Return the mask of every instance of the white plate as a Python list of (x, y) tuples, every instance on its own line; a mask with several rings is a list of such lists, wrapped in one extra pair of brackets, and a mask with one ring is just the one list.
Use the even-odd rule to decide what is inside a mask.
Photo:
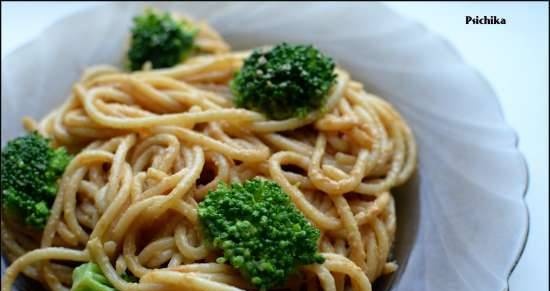
[[(368, 3), (155, 3), (159, 8), (177, 10), (210, 22), (234, 48), (239, 49), (284, 41), (314, 44), (333, 57), (369, 90), (386, 98), (399, 109), (411, 125), (419, 143), (419, 169), (414, 179), (397, 192), (398, 226), (396, 253), (400, 268), (397, 273), (378, 285), (378, 289), (431, 291), (448, 290), (474, 291), (485, 290), (506, 290), (508, 277), (523, 249), (528, 229), (528, 214), (523, 198), (527, 183), (527, 168), (521, 153), (516, 149), (517, 137), (504, 120), (497, 98), (489, 85), (477, 71), (466, 64), (447, 42), (417, 23), (403, 18), (381, 4)], [(143, 3), (121, 4), (108, 4), (72, 15), (54, 24), (37, 38), (5, 58), (2, 64), (2, 144), (23, 132), (19, 121), (24, 114), (39, 118), (64, 100), (72, 84), (87, 66), (100, 63), (119, 64), (132, 16), (142, 9)]]

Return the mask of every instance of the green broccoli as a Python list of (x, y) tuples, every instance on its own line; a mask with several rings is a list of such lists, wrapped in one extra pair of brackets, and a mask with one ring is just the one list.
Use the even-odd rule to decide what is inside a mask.
[(288, 196), (275, 182), (260, 178), (255, 178), (242, 184), (236, 183), (229, 185), (220, 183), (214, 191), (210, 191), (204, 200), (199, 203), (198, 212), (207, 240), (214, 248), (223, 250), (223, 257), (219, 257), (216, 261), (221, 264), (227, 262), (239, 270), (244, 277), (249, 279), (252, 284), (263, 290), (282, 284), (290, 274), (294, 272), (298, 266), (316, 263), (323, 263), (324, 259), (317, 251), (317, 242), (321, 233), (298, 211)]
[(238, 107), (242, 107), (263, 113), (270, 119), (280, 120), (295, 117), (303, 118), (310, 112), (319, 109), (324, 105), (331, 87), (335, 84), (336, 76), (334, 72), (335, 65), (332, 59), (324, 55), (311, 45), (293, 45), (282, 43), (269, 50), (256, 50), (245, 60), (242, 68), (236, 74), (230, 85), (234, 98), (235, 103)]
[(49, 140), (35, 132), (9, 141), (2, 151), (1, 156), (2, 160), (1, 167), (2, 201), (3, 208), (9, 213), (22, 219), (26, 224), (38, 229), (43, 229), (50, 213), (50, 208), (55, 198), (58, 188), (57, 181), (64, 171), (69, 162), (71, 157), (63, 147), (55, 149), (51, 148)]
[(71, 291), (116, 291), (108, 280), (104, 275), (98, 265), (94, 263), (86, 263), (79, 266), (73, 270), (72, 278), (73, 280)]
[[(103, 274), (99, 266), (94, 263), (90, 262), (81, 265), (74, 269), (72, 276), (73, 281), (71, 291), (117, 291)], [(120, 275), (122, 279), (128, 282), (137, 282), (140, 280), (132, 274), (128, 272), (125, 272)]]
[(127, 54), (128, 60), (128, 66), (130, 70), (139, 70), (147, 61), (151, 62), (153, 68), (161, 68), (173, 66), (181, 61), (185, 58), (192, 52), (194, 39), (197, 33), (197, 29), (192, 27), (189, 23), (183, 20), (176, 20), (167, 13), (162, 14), (151, 9), (147, 9), (143, 14), (133, 18), (134, 25), (131, 30), (131, 38), (130, 47)]

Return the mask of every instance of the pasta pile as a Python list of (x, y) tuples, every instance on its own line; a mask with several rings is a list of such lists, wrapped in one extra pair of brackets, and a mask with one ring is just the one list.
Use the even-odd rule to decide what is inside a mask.
[[(253, 288), (231, 266), (215, 263), (217, 254), (207, 247), (201, 234), (196, 205), (220, 182), (238, 182), (259, 176), (271, 179), (281, 186), (304, 216), (322, 232), (318, 249), (326, 259), (323, 264), (302, 267), (283, 287), (290, 290), (371, 290), (371, 283), (381, 276), (395, 271), (398, 265), (389, 259), (396, 228), (396, 214), (391, 189), (408, 179), (416, 166), (416, 145), (409, 126), (390, 104), (375, 95), (368, 93), (341, 68), (336, 69), (337, 81), (330, 92), (325, 110), (304, 117), (278, 121), (267, 120), (259, 113), (234, 107), (228, 83), (250, 52), (233, 52), (215, 31), (203, 23), (196, 44), (209, 54), (192, 57), (183, 64), (167, 69), (143, 70), (129, 74), (107, 66), (90, 67), (74, 86), (66, 102), (37, 123), (27, 118), (24, 125), (52, 139), (55, 145), (66, 147), (76, 154), (63, 175), (51, 215), (43, 232), (38, 233), (2, 217), (2, 243), (8, 259), (14, 262), (2, 277), (2, 291), (8, 291), (20, 271), (52, 290), (69, 290), (72, 270), (80, 262), (95, 261), (116, 290), (248, 290)], [(128, 282), (119, 276), (128, 269), (140, 282)]]

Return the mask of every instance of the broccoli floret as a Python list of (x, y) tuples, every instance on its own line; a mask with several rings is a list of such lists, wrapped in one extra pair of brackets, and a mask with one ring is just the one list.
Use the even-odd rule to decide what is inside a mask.
[(26, 224), (39, 229), (43, 228), (50, 214), (50, 208), (55, 198), (58, 188), (57, 181), (70, 161), (71, 157), (63, 147), (55, 149), (51, 148), (49, 140), (35, 132), (9, 141), (2, 151), (1, 156), (2, 160), (1, 167), (2, 201), (3, 208), (8, 212), (22, 219)]
[(264, 114), (271, 119), (280, 120), (295, 117), (303, 118), (309, 113), (322, 107), (326, 100), (330, 89), (335, 82), (336, 78), (334, 71), (335, 65), (332, 59), (324, 55), (311, 45), (293, 45), (282, 43), (269, 50), (255, 50), (244, 62), (243, 66), (236, 74), (230, 85), (234, 97), (234, 101), (237, 106), (253, 110)]
[(79, 266), (73, 270), (72, 278), (73, 282), (72, 284), (71, 291), (116, 291), (108, 280), (103, 274), (99, 266), (94, 263), (86, 263)]
[[(71, 291), (117, 291), (103, 274), (102, 271), (97, 264), (90, 262), (81, 265), (74, 269), (72, 276), (73, 281)], [(122, 279), (128, 282), (137, 282), (140, 280), (130, 273), (126, 272), (121, 274)]]
[(147, 61), (151, 62), (153, 68), (161, 68), (173, 66), (181, 61), (190, 54), (193, 48), (193, 43), (197, 30), (184, 20), (176, 20), (167, 13), (162, 14), (151, 9), (148, 9), (141, 15), (134, 17), (131, 32), (131, 38), (130, 47), (128, 53), (128, 66), (130, 70), (139, 70)]
[(285, 281), (288, 276), (295, 271), (298, 266), (316, 263), (323, 263), (324, 259), (317, 251), (317, 242), (321, 233), (298, 211), (287, 195), (275, 182), (260, 178), (255, 178), (242, 184), (236, 183), (229, 185), (220, 183), (214, 191), (210, 191), (204, 200), (199, 203), (198, 213), (208, 242), (215, 248), (223, 250), (223, 256), (217, 259), (218, 264), (227, 262), (240, 271), (242, 275), (257, 287), (263, 290), (279, 285)]

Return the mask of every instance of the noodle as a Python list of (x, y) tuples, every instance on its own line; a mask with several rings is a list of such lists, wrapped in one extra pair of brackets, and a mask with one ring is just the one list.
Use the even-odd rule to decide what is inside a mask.
[[(416, 144), (408, 125), (389, 103), (366, 91), (341, 68), (336, 70), (337, 82), (330, 91), (324, 115), (319, 110), (305, 117), (279, 121), (267, 120), (259, 113), (233, 107), (227, 84), (250, 52), (229, 52), (228, 47), (213, 29), (201, 22), (197, 43), (211, 55), (196, 56), (173, 68), (126, 73), (107, 66), (99, 66), (86, 70), (65, 103), (38, 122), (24, 119), (25, 127), (51, 138), (55, 146), (64, 146), (78, 153), (66, 169), (46, 227), (42, 233), (26, 231), (7, 217), (2, 217), (2, 242), (7, 258), (14, 261), (2, 277), (2, 291), (8, 291), (20, 271), (54, 291), (69, 290), (71, 268), (59, 261), (95, 262), (117, 290), (241, 290), (254, 288), (230, 266), (214, 263), (217, 255), (206, 246), (198, 226), (197, 205), (219, 182), (243, 181), (256, 176), (271, 178), (279, 184), (306, 218), (322, 231), (318, 249), (326, 259), (324, 264), (304, 266), (284, 287), (293, 290), (371, 290), (371, 283), (380, 276), (395, 271), (398, 265), (389, 259), (396, 228), (395, 209), (391, 189), (405, 182), (414, 170), (416, 162)], [(118, 275), (127, 270), (141, 279), (137, 283), (128, 283)]]

